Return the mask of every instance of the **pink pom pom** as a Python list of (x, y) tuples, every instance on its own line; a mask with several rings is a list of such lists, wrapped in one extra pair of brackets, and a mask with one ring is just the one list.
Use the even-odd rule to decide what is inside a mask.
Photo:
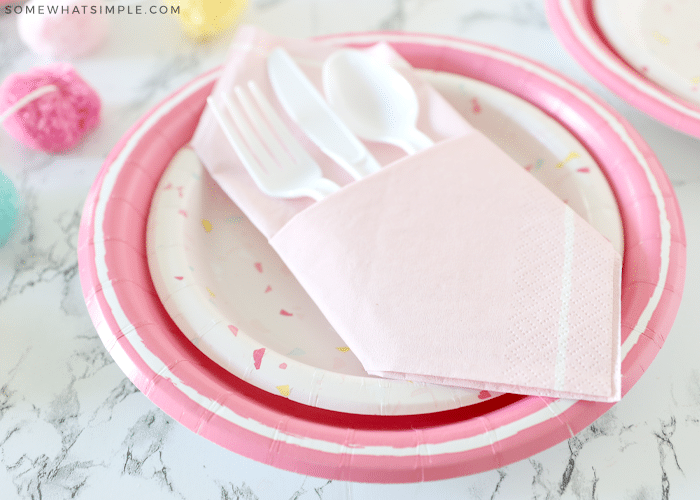
[(21, 39), (38, 55), (56, 59), (75, 58), (86, 55), (94, 50), (102, 44), (108, 33), (109, 24), (107, 14), (102, 14), (105, 3), (101, 0), (54, 0), (48, 3), (44, 0), (30, 0), (17, 18), (18, 31)]
[[(98, 94), (81, 78), (70, 64), (58, 63), (41, 68), (35, 68), (24, 74), (10, 74), (0, 87), (0, 114), (5, 118), (4, 127), (10, 135), (20, 142), (32, 148), (49, 152), (61, 152), (72, 148), (90, 131), (99, 124), (101, 103)], [(32, 92), (41, 92), (42, 87), (47, 92), (22, 105), (19, 101)], [(13, 112), (8, 110), (19, 103), (20, 107)], [(7, 110), (11, 114), (5, 116)]]

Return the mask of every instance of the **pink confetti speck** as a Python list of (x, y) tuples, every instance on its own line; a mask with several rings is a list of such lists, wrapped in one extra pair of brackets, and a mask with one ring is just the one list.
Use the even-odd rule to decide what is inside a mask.
[(182, 276), (175, 276), (174, 278), (181, 281), (182, 280), (185, 278)]
[(271, 291), (272, 289), (270, 285), (268, 285), (267, 288), (266, 288), (264, 293), (267, 293)]
[(525, 166), (524, 169), (529, 172), (532, 170), (533, 166), (532, 164), (529, 164)]
[(234, 336), (237, 336), (238, 330), (238, 329), (236, 326), (232, 325), (228, 325), (229, 330), (233, 333)]
[(181, 199), (183, 196), (183, 186), (179, 186), (176, 188), (178, 192), (178, 195)]
[(481, 112), (483, 110), (482, 109), (479, 102), (477, 98), (473, 98), (471, 101), (472, 105), (472, 109), (473, 113), (477, 114)]
[(577, 168), (577, 172), (584, 173), (588, 173), (590, 172), (590, 168), (588, 167), (582, 167), (578, 169)]
[(162, 189), (167, 190), (168, 190), (172, 188), (172, 183), (170, 182)]
[(489, 391), (483, 390), (478, 394), (478, 398), (481, 399), (486, 399), (491, 397), (491, 393)]
[(262, 359), (265, 352), (265, 348), (261, 348), (256, 350), (253, 352), (254, 365), (256, 369), (260, 369)]
[(181, 209), (177, 212), (180, 214), (184, 216), (185, 217), (187, 217), (188, 216), (186, 211)]
[(641, 71), (645, 73), (649, 71), (649, 68), (646, 66), (642, 66), (641, 69)]
[(280, 310), (280, 315), (287, 316), (292, 316), (293, 314), (283, 309)]
[(287, 364), (285, 363), (281, 363), (279, 366), (280, 369), (285, 369), (287, 368)]
[(256, 262), (255, 264), (255, 268), (261, 273), (263, 272), (262, 265), (260, 262)]

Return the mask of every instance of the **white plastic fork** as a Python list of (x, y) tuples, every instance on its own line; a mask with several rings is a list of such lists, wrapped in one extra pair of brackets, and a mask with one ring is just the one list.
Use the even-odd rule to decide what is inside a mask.
[(266, 194), (273, 197), (287, 198), (310, 197), (318, 201), (340, 188), (332, 181), (323, 177), (320, 167), (296, 140), (266, 98), (254, 81), (248, 81), (248, 92), (238, 85), (234, 90), (238, 104), (226, 94), (222, 92), (221, 97), (228, 113), (224, 113), (210, 95), (207, 102), (237, 155), (259, 188)]

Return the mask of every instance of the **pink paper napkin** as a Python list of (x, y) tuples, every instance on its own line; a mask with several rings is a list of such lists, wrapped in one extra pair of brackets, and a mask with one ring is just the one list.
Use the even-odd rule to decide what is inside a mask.
[[(275, 97), (267, 75), (266, 57), (275, 47), (284, 46), (313, 83), (322, 89), (322, 62), (339, 47), (305, 40), (275, 37), (253, 27), (241, 26), (233, 42), (221, 76), (212, 93), (219, 105), (223, 105), (218, 95), (221, 90), (232, 91), (233, 87), (254, 79), (280, 116), (295, 133), (298, 140), (320, 165), (325, 176), (343, 186), (353, 180), (344, 170), (323, 154), (319, 148), (311, 142), (288, 116)], [(206, 168), (225, 191), (265, 236), (270, 237), (276, 232), (293, 216), (313, 203), (312, 199), (282, 200), (271, 198), (261, 192), (237, 159), (212, 113), (206, 108), (193, 138), (192, 144)], [(379, 60), (395, 63), (404, 75), (413, 85), (418, 97), (420, 108), (418, 127), (435, 141), (457, 136), (475, 130), (432, 87), (416, 76), (406, 62), (387, 45), (379, 44), (368, 51)], [(366, 144), (380, 164), (387, 164), (403, 156), (404, 152), (393, 146), (376, 143)]]
[[(421, 80), (388, 45), (368, 49), (373, 56), (400, 66), (418, 93), (421, 112), (418, 127), (438, 144), (411, 157), (391, 146), (366, 143), (384, 169), (356, 182), (321, 153), (292, 122), (288, 122), (328, 176), (345, 187), (317, 203), (309, 199), (287, 200), (269, 198), (260, 192), (237, 159), (208, 109), (203, 115), (191, 144), (212, 176), (260, 230), (370, 374), (503, 392), (615, 402), (620, 398), (620, 256), (601, 235), (455, 112), (431, 86)], [(267, 79), (265, 58), (273, 48), (283, 45), (320, 89), (321, 62), (337, 48), (311, 41), (275, 38), (252, 28), (240, 30), (213, 95), (254, 78), (282, 114)]]

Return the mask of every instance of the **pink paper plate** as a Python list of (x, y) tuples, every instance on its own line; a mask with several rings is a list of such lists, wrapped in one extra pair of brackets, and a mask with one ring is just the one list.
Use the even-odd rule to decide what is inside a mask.
[[(304, 474), (346, 480), (386, 483), (444, 479), (481, 472), (521, 460), (575, 435), (610, 408), (610, 404), (505, 395), (464, 408), (420, 415), (376, 416), (336, 412), (304, 405), (245, 383), (205, 356), (178, 330), (159, 302), (146, 261), (146, 224), (154, 189), (174, 154), (189, 141), (219, 70), (198, 77), (163, 101), (128, 131), (108, 157), (86, 200), (79, 238), (80, 275), (86, 303), (98, 333), (111, 355), (134, 384), (160, 408), (191, 430), (235, 452), (267, 464)], [(685, 238), (680, 212), (671, 184), (648, 146), (634, 130), (606, 104), (572, 82), (537, 63), (496, 48), (441, 36), (388, 33), (338, 35), (321, 39), (326, 43), (363, 46), (386, 40), (415, 67), (463, 75), (495, 85), (534, 104), (566, 126), (589, 151), (606, 176), (617, 199), (623, 224), (625, 241), (622, 302), (623, 395), (632, 387), (659, 351), (671, 327), (680, 302), (685, 272)]]
[(633, 106), (671, 127), (690, 135), (700, 138), (700, 105), (683, 99), (647, 78), (644, 74), (633, 67), (614, 50), (595, 19), (593, 4), (594, 0), (547, 0), (546, 4), (548, 17), (553, 30), (565, 47), (581, 65), (603, 84)]

